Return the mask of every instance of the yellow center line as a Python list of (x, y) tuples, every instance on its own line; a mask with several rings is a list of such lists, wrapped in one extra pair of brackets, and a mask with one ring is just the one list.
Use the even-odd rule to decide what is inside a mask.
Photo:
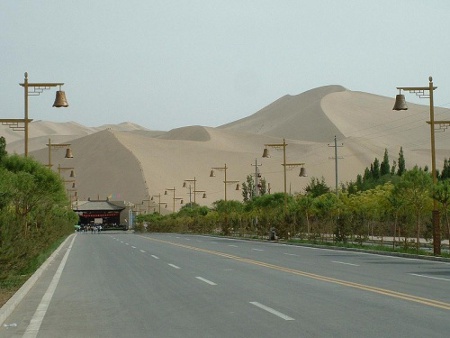
[(241, 257), (217, 251), (210, 250), (186, 245), (163, 240), (141, 236), (142, 237), (148, 240), (154, 241), (180, 247), (191, 250), (211, 254), (246, 263), (260, 266), (275, 270), (284, 272), (313, 279), (336, 284), (362, 290), (384, 295), (430, 306), (446, 310), (450, 310), (450, 303), (443, 302), (394, 291), (390, 290), (367, 285), (352, 282), (324, 276), (290, 268)]

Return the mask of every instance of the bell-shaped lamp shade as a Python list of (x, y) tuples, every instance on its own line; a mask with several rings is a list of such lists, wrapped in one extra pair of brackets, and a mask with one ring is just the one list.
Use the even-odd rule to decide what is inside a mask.
[(215, 177), (215, 175), (214, 170), (211, 170), (210, 175), (210, 177)]
[(167, 189), (164, 193), (164, 195), (167, 195)]
[(186, 182), (183, 182), (183, 186), (181, 187), (185, 188), (186, 186)]
[(181, 198), (180, 204), (184, 204), (183, 198), (182, 200)]
[(67, 147), (66, 152), (65, 158), (73, 158), (73, 156), (72, 152), (70, 148), (68, 148)]
[(301, 167), (299, 175), (301, 177), (307, 177), (306, 170), (304, 167)]
[(408, 110), (408, 107), (406, 103), (405, 96), (402, 94), (397, 94), (396, 97), (395, 103), (393, 109), (394, 110), (398, 111), (403, 110)]
[(74, 170), (71, 170), (70, 175), (71, 178), (74, 178), (75, 176)]
[(206, 193), (203, 193), (203, 194), (202, 198), (206, 198)]
[(236, 186), (236, 190), (240, 190), (240, 187), (239, 182)]
[(54, 102), (53, 107), (67, 107), (69, 106), (66, 98), (65, 92), (60, 90), (56, 92), (56, 97)]
[(262, 157), (264, 158), (268, 158), (270, 157), (269, 153), (268, 148), (265, 148), (263, 152), (263, 153)]

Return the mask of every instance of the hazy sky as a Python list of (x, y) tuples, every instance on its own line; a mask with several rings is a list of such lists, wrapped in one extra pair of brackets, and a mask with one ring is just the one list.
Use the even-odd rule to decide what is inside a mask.
[[(218, 126), (250, 115), (286, 94), (296, 95), (313, 88), (333, 84), (341, 85), (351, 90), (393, 97), (397, 94), (396, 86), (428, 86), (428, 76), (432, 75), (436, 86), (435, 101), (436, 106), (450, 107), (450, 0), (379, 0), (375, 1), (353, 0), (221, 0), (129, 0), (125, 1), (89, 0), (0, 0), (0, 118), (23, 118), (23, 74), (27, 70), (30, 82), (63, 82), (70, 108), (53, 109), (54, 90), (30, 98), (29, 117), (35, 120), (75, 121), (87, 126), (97, 126), (108, 123), (133, 122), (153, 130), (166, 130), (191, 125)], [(424, 104), (428, 102), (407, 94), (407, 100)]]

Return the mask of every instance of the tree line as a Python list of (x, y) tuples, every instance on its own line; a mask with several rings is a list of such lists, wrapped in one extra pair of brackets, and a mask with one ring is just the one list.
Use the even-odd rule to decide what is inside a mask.
[(19, 275), (27, 277), (39, 264), (40, 257), (57, 243), (61, 242), (66, 236), (74, 231), (74, 226), (77, 222), (78, 216), (72, 211), (69, 199), (67, 195), (64, 182), (58, 174), (31, 158), (17, 155), (9, 155), (6, 150), (6, 143), (4, 137), (0, 137), (0, 289)]
[[(421, 238), (432, 239), (431, 211), (435, 199), (441, 213), (441, 230), (443, 240), (450, 237), (450, 228), (448, 215), (450, 203), (450, 160), (446, 159), (442, 171), (437, 173), (438, 182), (435, 186), (432, 181), (432, 176), (427, 167), (423, 168), (416, 166), (408, 170), (406, 164), (402, 148), (400, 148), (398, 160), (391, 163), (386, 149), (381, 163), (377, 158), (353, 181), (340, 184), (339, 191), (332, 191), (323, 178), (312, 177), (304, 192), (286, 196), (282, 193), (270, 194), (263, 177), (256, 188), (253, 175), (249, 175), (243, 184), (243, 202), (221, 200), (214, 202), (211, 208), (191, 203), (186, 205), (178, 212), (164, 216), (157, 213), (138, 215), (136, 230), (145, 230), (155, 232), (173, 232), (216, 233), (227, 235), (264, 238), (274, 229), (281, 238), (303, 240), (312, 242), (363, 243), (371, 236), (386, 237), (393, 237), (393, 247), (405, 250), (414, 249), (419, 251)], [(255, 188), (260, 189), (256, 195)]]

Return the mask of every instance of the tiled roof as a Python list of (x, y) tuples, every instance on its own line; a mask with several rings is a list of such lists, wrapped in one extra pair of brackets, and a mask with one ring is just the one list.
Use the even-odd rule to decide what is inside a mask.
[(124, 207), (118, 206), (109, 202), (110, 201), (77, 201), (79, 202), (74, 204), (74, 210), (83, 211), (87, 211), (114, 210), (119, 211), (125, 209)]

